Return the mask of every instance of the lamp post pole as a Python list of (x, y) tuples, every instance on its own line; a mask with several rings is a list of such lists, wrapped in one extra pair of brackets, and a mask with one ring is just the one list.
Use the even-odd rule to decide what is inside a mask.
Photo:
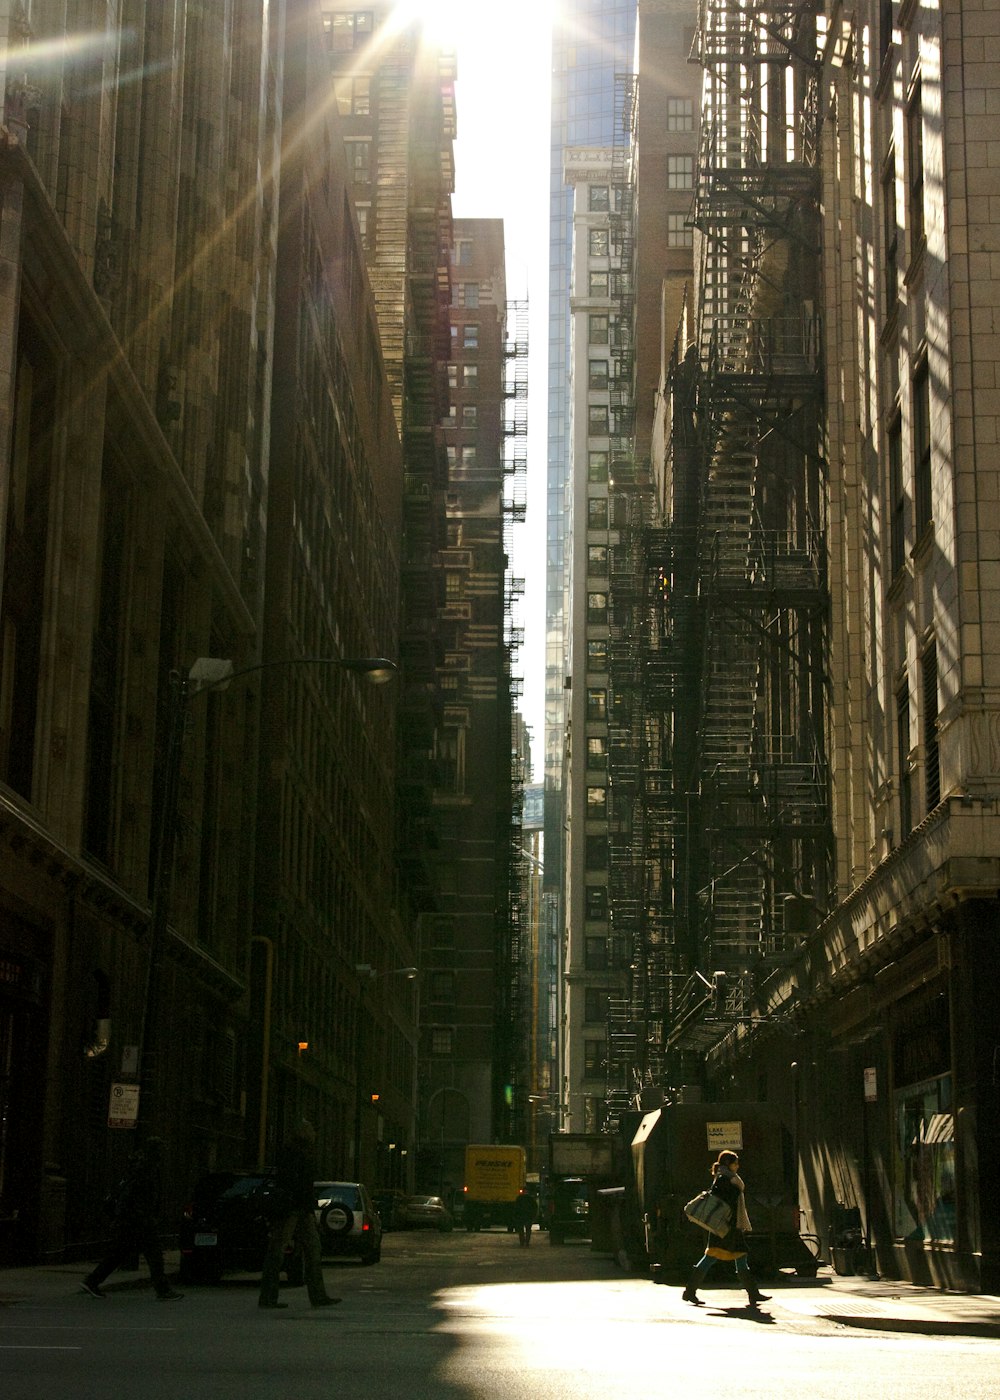
[[(136, 1069), (140, 1088), (136, 1129), (146, 1132), (156, 1112), (155, 1095), (151, 1087), (154, 1081), (156, 1016), (158, 1011), (159, 967), (169, 923), (183, 745), (190, 699), (195, 695), (225, 690), (232, 681), (269, 669), (299, 665), (325, 665), (362, 674), (377, 685), (389, 680), (398, 669), (393, 661), (383, 657), (356, 658), (292, 657), (235, 670), (231, 660), (218, 658), (197, 658), (187, 677), (175, 670), (170, 673), (167, 742), (153, 876), (145, 982), (136, 1052)], [(266, 1108), (268, 1067), (265, 1062), (261, 1072), (262, 1117)], [(269, 1028), (272, 977), (269, 964), (265, 1020)], [(265, 1126), (261, 1123), (258, 1150), (261, 1154)]]

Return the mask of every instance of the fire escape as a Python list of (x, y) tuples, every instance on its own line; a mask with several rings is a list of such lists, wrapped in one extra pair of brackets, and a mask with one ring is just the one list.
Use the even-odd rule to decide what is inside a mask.
[[(695, 222), (700, 235), (695, 373), (674, 380), (682, 432), (685, 412), (698, 457), (696, 527), (689, 541), (697, 556), (686, 577), (697, 586), (696, 626), (688, 642), (700, 659), (700, 696), (691, 742), (689, 819), (696, 821), (677, 872), (685, 881), (679, 936), (690, 975), (672, 1019), (668, 1042), (680, 1052), (705, 1051), (737, 1021), (754, 1019), (754, 988), (763, 973), (792, 952), (830, 887), (827, 776), (822, 744), (826, 604), (822, 435), (822, 384), (819, 352), (818, 109), (816, 0), (780, 5), (701, 0), (695, 51), (706, 71)], [(689, 603), (682, 583), (671, 609), (675, 626)]]
[(701, 0), (695, 54), (706, 71), (695, 218), (697, 266), (693, 341), (675, 345), (669, 368), (670, 429), (661, 519), (646, 467), (632, 451), (631, 266), (633, 200), (628, 157), (634, 90), (623, 94), (615, 224), (622, 269), (614, 411), (621, 437), (613, 443), (610, 682), (611, 929), (630, 949), (629, 996), (609, 1009), (607, 1103), (612, 1119), (644, 1090), (699, 1080), (703, 1055), (736, 1025), (760, 1015), (753, 993), (762, 975), (792, 952), (826, 900), (830, 877), (827, 775), (822, 745), (826, 600), (819, 314), (817, 2), (771, 5)]

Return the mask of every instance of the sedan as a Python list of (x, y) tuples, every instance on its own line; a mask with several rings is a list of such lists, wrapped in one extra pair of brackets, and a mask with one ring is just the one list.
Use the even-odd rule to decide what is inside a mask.
[(440, 1197), (434, 1196), (417, 1195), (409, 1198), (405, 1203), (402, 1211), (403, 1223), (410, 1228), (433, 1228), (443, 1232), (452, 1231), (454, 1223), (453, 1217)]

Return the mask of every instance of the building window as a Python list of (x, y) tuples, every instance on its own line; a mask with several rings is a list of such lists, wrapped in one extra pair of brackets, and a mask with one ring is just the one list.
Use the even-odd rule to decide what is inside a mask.
[(586, 698), (586, 717), (588, 721), (604, 721), (607, 716), (607, 692), (605, 688), (588, 688)]
[(357, 203), (355, 207), (358, 221), (361, 245), (365, 251), (369, 251), (371, 246), (369, 238), (369, 225), (370, 205)]
[(466, 404), (462, 406), (462, 426), (466, 428), (474, 428), (477, 424), (477, 406), (474, 404)]
[(430, 999), (432, 1003), (450, 1003), (454, 1002), (455, 984), (455, 974), (451, 971), (436, 971), (431, 974), (430, 984)]
[(928, 361), (925, 355), (919, 363), (913, 379), (913, 439), (915, 532), (917, 541), (932, 522), (931, 446), (930, 421), (930, 390)]
[(890, 147), (882, 176), (882, 195), (884, 247), (883, 270), (885, 282), (885, 311), (888, 318), (896, 309), (898, 298), (898, 228), (896, 214), (896, 168), (894, 147)]
[[(608, 662), (607, 643), (606, 639), (592, 639), (587, 642), (587, 662), (588, 670), (596, 672), (603, 672), (607, 670)], [(588, 766), (606, 766), (606, 755), (603, 739), (588, 741)], [(597, 763), (595, 755), (601, 755), (601, 761)], [(592, 745), (597, 745), (596, 750)]]
[(605, 391), (608, 387), (609, 362), (605, 359), (590, 359), (588, 367), (588, 388), (593, 391)]
[(606, 592), (587, 592), (587, 622), (591, 625), (602, 626), (607, 624), (608, 616), (607, 610), (608, 606), (608, 596)]
[(890, 563), (892, 578), (896, 577), (905, 566), (905, 515), (906, 497), (903, 472), (902, 423), (901, 414), (897, 411), (889, 425), (887, 439), (890, 505)]
[(912, 828), (911, 778), (909, 762), (910, 742), (910, 717), (909, 690), (905, 678), (896, 693), (897, 749), (897, 762), (900, 802), (900, 840), (904, 840)]
[(467, 390), (474, 389), (478, 386), (478, 366), (474, 365), (464, 365), (462, 368), (462, 387)]
[(451, 1056), (453, 1052), (453, 1032), (451, 1027), (433, 1027), (431, 1033), (431, 1053), (435, 1056)]
[(588, 212), (610, 212), (610, 190), (608, 185), (591, 185), (588, 191)]
[(456, 305), (472, 309), (479, 309), (480, 286), (479, 282), (466, 282), (456, 284)]
[(607, 297), (609, 290), (609, 272), (590, 270), (588, 277), (588, 291), (590, 297)]
[(672, 155), (667, 157), (667, 188), (674, 190), (688, 190), (693, 188), (694, 158), (690, 155)]
[(588, 786), (586, 790), (587, 817), (605, 817), (607, 808), (607, 789), (603, 786)]
[(588, 238), (589, 254), (593, 257), (607, 257), (609, 253), (609, 230), (605, 228), (594, 228), (589, 230)]
[(587, 562), (588, 574), (597, 577), (608, 577), (608, 547), (604, 545), (590, 545), (587, 552), (588, 556)]
[(609, 997), (609, 993), (606, 988), (592, 987), (586, 987), (585, 992), (584, 1018), (587, 1023), (594, 1024), (602, 1024), (606, 1021)]
[(373, 11), (361, 11), (359, 12), (328, 12), (323, 15), (324, 40), (329, 52), (349, 52), (373, 32)]
[(371, 145), (370, 141), (345, 141), (344, 145), (346, 152), (349, 176), (354, 183), (370, 183), (370, 165)]
[(607, 436), (609, 429), (609, 415), (607, 405), (588, 405), (588, 433), (593, 436)]
[(908, 181), (909, 246), (910, 258), (915, 258), (920, 250), (924, 236), (924, 170), (922, 112), (922, 84), (917, 80), (906, 112)]
[(607, 529), (608, 525), (608, 502), (607, 497), (599, 496), (588, 498), (588, 529), (594, 530)]
[(588, 315), (588, 338), (590, 344), (609, 344), (609, 318), (607, 314), (601, 313), (596, 313)]
[(460, 238), (455, 241), (453, 258), (456, 265), (462, 266), (471, 264), (473, 252), (473, 244), (471, 239)]
[(589, 921), (606, 921), (608, 912), (607, 901), (607, 891), (605, 887), (600, 885), (587, 885), (585, 889), (585, 918)]
[(892, 45), (893, 39), (892, 11), (893, 7), (893, 0), (880, 0), (879, 30), (880, 44), (880, 63), (884, 61)]
[[(606, 1063), (605, 1044), (604, 1039), (584, 1039), (584, 1073), (585, 1077), (595, 1078), (604, 1075)], [(601, 971), (606, 970), (607, 964), (607, 956), (605, 948), (603, 965), (595, 966), (592, 970)], [(589, 944), (605, 941), (588, 939), (588, 959), (586, 965), (590, 968), (589, 955)]]
[(369, 76), (351, 75), (336, 76), (334, 88), (338, 112), (342, 115), (369, 116), (371, 111), (370, 80)]
[(449, 363), (447, 367), (448, 381), (448, 385), (450, 389), (457, 389), (458, 385), (458, 365), (455, 363)]
[(587, 768), (593, 771), (607, 771), (607, 749), (606, 740), (602, 737), (589, 737), (587, 741)]
[(470, 323), (463, 326), (463, 349), (479, 349), (479, 327), (478, 323)]
[(667, 130), (673, 132), (692, 132), (694, 128), (694, 104), (692, 98), (676, 97), (667, 99)]
[(588, 483), (606, 483), (608, 479), (608, 452), (603, 450), (593, 450), (588, 452)]
[(667, 242), (669, 247), (693, 247), (693, 229), (689, 224), (687, 214), (671, 213), (667, 217)]
[(936, 643), (932, 641), (924, 653), (922, 659), (923, 721), (925, 792), (925, 810), (928, 814), (939, 804), (941, 795), (940, 778), (940, 758), (938, 734), (938, 672)]

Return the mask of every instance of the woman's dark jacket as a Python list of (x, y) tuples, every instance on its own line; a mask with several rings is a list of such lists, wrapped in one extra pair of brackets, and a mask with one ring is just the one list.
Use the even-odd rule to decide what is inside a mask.
[(726, 1235), (712, 1240), (711, 1245), (733, 1254), (746, 1253), (748, 1248), (744, 1232), (736, 1227), (736, 1222), (741, 1192), (733, 1180), (730, 1172), (724, 1170), (715, 1174), (711, 1191), (722, 1199), (730, 1208), (732, 1223)]

